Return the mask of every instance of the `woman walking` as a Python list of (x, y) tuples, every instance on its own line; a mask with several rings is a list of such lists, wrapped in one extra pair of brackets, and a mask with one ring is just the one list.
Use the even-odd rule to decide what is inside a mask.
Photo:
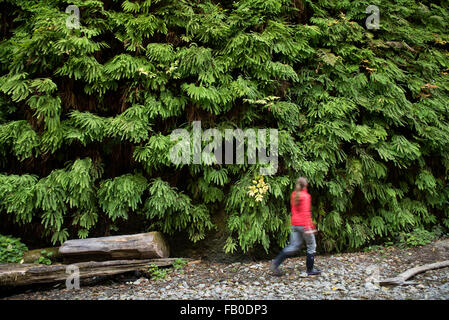
[(307, 190), (308, 182), (306, 178), (300, 177), (297, 181), (295, 190), (291, 196), (291, 225), (290, 244), (282, 250), (276, 258), (271, 262), (270, 269), (275, 276), (280, 276), (284, 273), (280, 271), (278, 267), (287, 257), (292, 255), (300, 249), (304, 240), (306, 243), (307, 248), (306, 261), (306, 270), (308, 275), (316, 275), (321, 273), (321, 270), (314, 269), (314, 256), (316, 248), (314, 233), (316, 233), (316, 229), (312, 221), (311, 214), (311, 197)]

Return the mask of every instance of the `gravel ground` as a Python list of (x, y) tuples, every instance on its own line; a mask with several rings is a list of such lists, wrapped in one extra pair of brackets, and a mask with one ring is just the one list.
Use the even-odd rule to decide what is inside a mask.
[(167, 269), (167, 278), (160, 280), (149, 280), (143, 277), (132, 279), (113, 278), (96, 285), (87, 285), (82, 283), (79, 290), (67, 290), (64, 284), (58, 284), (59, 288), (55, 288), (17, 294), (2, 299), (41, 300), (103, 300), (190, 299), (233, 299), (307, 300), (330, 299), (355, 299), (360, 300), (391, 299), (395, 300), (418, 299), (447, 300), (449, 296), (449, 268), (428, 271), (417, 275), (411, 280), (417, 284), (404, 286), (378, 286), (375, 280), (392, 277), (412, 267), (449, 259), (449, 239), (431, 243), (423, 247), (408, 249), (389, 248), (371, 252), (349, 253), (339, 255), (319, 256), (315, 258), (316, 266), (324, 271), (320, 276), (308, 276), (304, 273), (305, 267), (305, 256), (288, 258), (281, 267), (287, 273), (282, 277), (274, 277), (268, 272), (269, 260), (247, 263), (222, 264), (204, 261), (188, 264), (182, 271), (171, 268)]

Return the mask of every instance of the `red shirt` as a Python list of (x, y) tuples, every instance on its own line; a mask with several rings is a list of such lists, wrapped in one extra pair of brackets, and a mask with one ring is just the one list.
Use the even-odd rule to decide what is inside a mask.
[(295, 205), (295, 197), (296, 191), (293, 191), (291, 198), (291, 213), (292, 211), (291, 220), (291, 224), (295, 226), (303, 226), (307, 230), (316, 229), (312, 221), (311, 212), (311, 195), (307, 192), (307, 188), (302, 189), (300, 192), (298, 205)]

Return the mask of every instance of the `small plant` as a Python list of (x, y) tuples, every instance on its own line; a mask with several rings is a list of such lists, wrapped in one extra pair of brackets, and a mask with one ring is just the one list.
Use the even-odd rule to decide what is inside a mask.
[(394, 246), (394, 245), (393, 241), (388, 241), (384, 243), (385, 248), (386, 247), (390, 247)]
[(153, 264), (149, 267), (148, 271), (150, 275), (151, 280), (160, 280), (165, 278), (167, 274), (166, 270), (162, 269), (160, 269), (157, 265)]
[(38, 259), (33, 262), (36, 264), (40, 264), (51, 265), (51, 262), (52, 264), (50, 257), (54, 254), (51, 252), (47, 252), (46, 250), (42, 250), (40, 253), (41, 255)]
[(419, 228), (417, 229), (416, 229), (410, 233), (401, 233), (399, 237), (400, 237), (399, 244), (402, 247), (416, 247), (425, 245), (429, 243), (435, 239), (436, 235), (435, 234), (424, 229)]
[(444, 228), (440, 225), (437, 225), (432, 228), (432, 232), (435, 236), (436, 240), (437, 239), (441, 238), (445, 236)]
[(374, 251), (382, 253), (386, 251), (389, 248), (393, 247), (395, 244), (390, 237), (386, 237), (384, 242), (383, 242), (380, 244), (372, 245), (368, 246), (363, 249), (364, 252), (369, 252)]
[(20, 238), (13, 238), (10, 236), (6, 236), (0, 235), (0, 263), (22, 263), (23, 253), (28, 250), (25, 244), (21, 243)]
[(179, 258), (175, 260), (173, 264), (173, 267), (178, 270), (181, 269), (183, 269), (187, 264), (189, 262), (181, 258)]
[(373, 246), (369, 246), (363, 249), (364, 252), (369, 252), (376, 251), (383, 252), (384, 248), (382, 245), (371, 245)]

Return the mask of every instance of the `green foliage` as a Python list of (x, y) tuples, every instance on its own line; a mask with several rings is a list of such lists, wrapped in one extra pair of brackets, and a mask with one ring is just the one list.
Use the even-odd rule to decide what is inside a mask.
[(23, 253), (28, 250), (25, 244), (22, 243), (19, 238), (12, 238), (14, 237), (0, 235), (0, 263), (20, 263), (23, 257)]
[(422, 228), (418, 228), (411, 231), (413, 232), (407, 233), (400, 233), (399, 238), (399, 245), (402, 247), (416, 247), (425, 245), (429, 243), (437, 238), (437, 235), (432, 232), (426, 230)]
[(153, 264), (149, 266), (148, 272), (150, 276), (150, 279), (155, 281), (165, 279), (167, 275), (167, 273), (166, 269), (162, 269), (157, 266), (158, 265)]
[[(237, 248), (237, 243), (243, 251), (247, 251), (256, 244), (260, 244), (267, 252), (270, 245), (270, 235), (276, 239), (282, 244), (286, 244), (289, 231), (289, 222), (285, 204), (282, 201), (289, 192), (288, 187), (292, 186), (289, 177), (267, 177), (265, 182), (269, 185), (269, 190), (260, 201), (248, 195), (248, 187), (257, 176), (246, 175), (231, 187), (230, 194), (226, 204), (231, 213), (228, 220), (228, 227), (231, 234), (228, 238), (225, 247), (225, 252), (234, 252)], [(232, 237), (233, 232), (237, 235), (238, 243)]]
[(150, 182), (149, 191), (149, 197), (144, 206), (145, 215), (155, 221), (153, 226), (166, 233), (172, 234), (176, 231), (187, 230), (189, 237), (193, 242), (203, 239), (206, 231), (213, 228), (208, 209), (204, 204), (197, 205), (193, 205), (191, 199), (185, 194), (177, 192), (177, 189), (169, 186), (168, 183), (158, 178)]
[(187, 265), (188, 261), (184, 259), (180, 258), (176, 259), (173, 263), (173, 265), (174, 269), (178, 270), (182, 272), (183, 268)]
[[(184, 0), (150, 1), (75, 1), (81, 12), (80, 29), (67, 29), (66, 1), (50, 0), (46, 1), (2, 0), (0, 44), (0, 221), (30, 226), (48, 241), (59, 243), (69, 238), (101, 235), (112, 226), (120, 232), (132, 227), (141, 231), (151, 229), (170, 234), (185, 232), (191, 241), (199, 241), (216, 228), (211, 217), (218, 211), (226, 212), (226, 252), (247, 251), (259, 246), (265, 250), (287, 244), (289, 229), (289, 202), (295, 179), (301, 175), (309, 178), (314, 218), (320, 232), (319, 246), (326, 251), (353, 250), (385, 241), (396, 235), (441, 225), (445, 232), (449, 229), (449, 108), (447, 103), (449, 94), (449, 7), (446, 1), (380, 1), (242, 0), (238, 1)], [(169, 158), (172, 130), (191, 127), (194, 120), (202, 120), (202, 126), (221, 129), (276, 128), (279, 134), (279, 166), (276, 175), (264, 177), (269, 188), (261, 200), (247, 193), (260, 167), (249, 165), (174, 165)], [(365, 28), (367, 6), (378, 5), (381, 12), (379, 31)], [(144, 223), (131, 226), (134, 218)]]
[(33, 262), (36, 264), (40, 264), (51, 265), (52, 262), (51, 259), (50, 259), (53, 254), (52, 252), (48, 252), (45, 250), (41, 250), (39, 258), (35, 261)]
[(126, 220), (128, 217), (128, 211), (130, 207), (132, 210), (136, 210), (141, 201), (141, 197), (147, 186), (147, 179), (141, 175), (134, 175), (128, 174), (126, 175), (120, 176), (113, 179), (109, 179), (102, 182), (98, 191), (98, 195), (99, 203), (102, 208), (113, 221), (120, 217)]

